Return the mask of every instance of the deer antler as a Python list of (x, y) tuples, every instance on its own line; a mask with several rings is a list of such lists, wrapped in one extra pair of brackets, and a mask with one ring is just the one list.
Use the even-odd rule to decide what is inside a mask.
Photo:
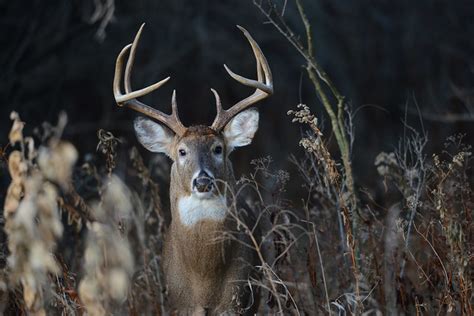
[(216, 99), (217, 116), (211, 126), (214, 130), (218, 131), (222, 130), (225, 126), (233, 117), (253, 104), (273, 94), (273, 81), (271, 71), (267, 61), (259, 46), (246, 29), (240, 26), (237, 26), (244, 34), (251, 46), (256, 59), (257, 67), (257, 80), (248, 79), (235, 73), (224, 64), (225, 69), (232, 78), (245, 85), (256, 89), (254, 93), (248, 97), (240, 101), (227, 110), (222, 109), (220, 98), (216, 91), (212, 89)]
[[(182, 136), (186, 130), (186, 128), (181, 122), (178, 116), (176, 98), (176, 94), (173, 90), (172, 101), (172, 114), (166, 114), (147, 105), (137, 100), (137, 98), (145, 95), (159, 88), (168, 81), (170, 77), (164, 79), (147, 87), (134, 91), (132, 91), (130, 80), (131, 72), (135, 57), (136, 50), (144, 25), (142, 24), (134, 39), (133, 43), (124, 47), (117, 57), (113, 85), (114, 96), (118, 106), (125, 106), (157, 120), (166, 125), (175, 133), (179, 136)], [(122, 94), (120, 86), (121, 86), (121, 77), (125, 54), (130, 51), (125, 70), (124, 79), (125, 94)]]

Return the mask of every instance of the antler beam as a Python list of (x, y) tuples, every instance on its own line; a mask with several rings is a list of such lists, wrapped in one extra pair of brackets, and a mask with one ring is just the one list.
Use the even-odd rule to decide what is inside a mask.
[[(113, 85), (114, 96), (118, 106), (125, 106), (152, 118), (153, 118), (166, 125), (175, 133), (180, 136), (184, 135), (186, 128), (181, 122), (178, 116), (178, 114), (175, 91), (173, 91), (172, 100), (172, 114), (166, 114), (143, 103), (137, 100), (137, 98), (146, 95), (159, 88), (170, 79), (170, 76), (156, 83), (142, 89), (134, 91), (132, 90), (130, 80), (132, 70), (135, 58), (136, 50), (144, 25), (142, 24), (134, 39), (133, 43), (124, 47), (117, 57)], [(122, 94), (121, 89), (121, 79), (124, 60), (127, 51), (129, 54), (125, 70), (124, 79), (125, 94)]]
[(220, 100), (220, 98), (216, 91), (212, 89), (216, 99), (217, 115), (211, 127), (212, 128), (217, 131), (221, 131), (232, 118), (239, 113), (257, 102), (273, 94), (273, 83), (272, 74), (267, 61), (259, 46), (246, 29), (240, 26), (237, 26), (244, 34), (251, 46), (256, 59), (257, 67), (257, 80), (248, 79), (233, 72), (228, 66), (224, 64), (225, 69), (231, 77), (242, 84), (256, 89), (254, 93), (248, 97), (240, 101), (227, 110), (223, 110)]

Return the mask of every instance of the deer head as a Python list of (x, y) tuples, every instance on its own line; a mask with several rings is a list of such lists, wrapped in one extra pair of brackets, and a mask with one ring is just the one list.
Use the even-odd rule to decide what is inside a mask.
[[(238, 102), (227, 110), (223, 109), (218, 93), (212, 89), (216, 101), (217, 115), (211, 126), (198, 125), (186, 127), (179, 120), (175, 90), (172, 96), (172, 114), (166, 114), (139, 101), (136, 99), (157, 89), (170, 79), (168, 77), (154, 84), (139, 90), (133, 91), (131, 87), (130, 78), (137, 46), (143, 29), (142, 24), (132, 44), (125, 46), (119, 54), (116, 63), (114, 82), (113, 87), (115, 99), (119, 106), (126, 106), (155, 120), (140, 117), (135, 120), (134, 126), (138, 139), (143, 146), (152, 152), (163, 153), (170, 157), (173, 161), (171, 182), (172, 190), (180, 191), (180, 195), (192, 195), (201, 199), (209, 199), (217, 194), (220, 185), (217, 180), (229, 181), (233, 174), (228, 155), (236, 148), (250, 144), (257, 129), (259, 116), (257, 110), (248, 108), (253, 104), (267, 97), (273, 93), (272, 74), (265, 57), (257, 43), (244, 28), (238, 26), (249, 42), (255, 55), (257, 66), (257, 80), (248, 79), (237, 74), (224, 65), (225, 69), (233, 79), (247, 86), (255, 88), (255, 92), (248, 97)], [(124, 75), (124, 82), (125, 94), (121, 92), (121, 80), (124, 58), (129, 53)]]

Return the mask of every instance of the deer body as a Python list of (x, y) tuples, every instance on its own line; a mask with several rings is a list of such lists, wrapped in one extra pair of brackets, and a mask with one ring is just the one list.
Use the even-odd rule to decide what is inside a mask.
[[(215, 315), (228, 311), (235, 312), (244, 311), (249, 301), (249, 291), (244, 281), (248, 279), (255, 261), (255, 254), (241, 243), (250, 243), (245, 234), (239, 233), (235, 219), (229, 216), (231, 200), (225, 195), (227, 191), (231, 190), (235, 182), (229, 155), (234, 148), (248, 144), (257, 130), (258, 124), (258, 111), (251, 109), (235, 115), (222, 132), (218, 132), (207, 126), (190, 126), (183, 135), (177, 135), (162, 125), (147, 119), (139, 118), (135, 119), (135, 131), (140, 142), (150, 151), (166, 153), (173, 161), (170, 180), (170, 202), (172, 219), (165, 242), (163, 257), (166, 282), (171, 304), (183, 312), (205, 311)], [(250, 211), (247, 216), (240, 217), (248, 226), (252, 227)], [(225, 238), (226, 234), (231, 234), (239, 240)], [(237, 210), (242, 207), (242, 203), (237, 203)]]
[[(119, 55), (117, 59), (114, 83), (114, 93), (116, 101), (120, 106), (124, 105), (153, 118), (158, 122), (140, 117), (135, 120), (134, 125), (138, 140), (144, 147), (153, 152), (165, 154), (173, 160), (170, 181), (170, 202), (172, 219), (164, 245), (163, 259), (165, 275), (170, 302), (179, 312), (218, 314), (229, 312), (234, 313), (251, 313), (252, 300), (250, 294), (254, 292), (248, 287), (247, 281), (253, 272), (252, 268), (256, 263), (256, 252), (246, 246), (259, 239), (259, 232), (258, 228), (253, 231), (253, 241), (247, 232), (238, 231), (241, 223), (253, 228), (256, 219), (250, 210), (243, 210), (244, 204), (237, 201), (232, 201), (227, 193), (232, 191), (235, 181), (229, 155), (236, 148), (250, 144), (257, 130), (259, 115), (255, 109), (247, 109), (251, 105), (273, 93), (271, 70), (261, 50), (248, 32), (241, 28), (251, 45), (257, 61), (257, 80), (248, 79), (234, 73), (224, 65), (227, 71), (235, 80), (256, 89), (252, 95), (239, 102), (227, 110), (223, 109), (217, 92), (212, 90), (216, 98), (217, 114), (212, 126), (197, 125), (185, 128), (178, 118), (175, 91), (172, 98), (172, 114), (168, 115), (146, 105), (135, 99), (156, 89), (166, 82), (167, 78), (153, 85), (137, 91), (132, 91), (129, 79), (137, 45), (143, 26), (136, 35), (133, 44), (126, 46)], [(125, 72), (125, 94), (121, 93), (120, 80), (124, 55), (130, 50)], [(229, 216), (231, 211), (239, 213), (238, 220), (233, 216)]]
[(248, 305), (248, 289), (240, 281), (249, 279), (250, 269), (245, 264), (251, 265), (255, 263), (254, 254), (237, 242), (230, 240), (222, 240), (222, 231), (236, 230), (231, 221), (201, 220), (192, 227), (187, 227), (179, 223), (173, 223), (170, 229), (163, 256), (165, 261), (164, 267), (171, 304), (175, 306), (181, 306), (180, 310), (191, 311), (203, 309), (213, 314), (219, 314), (227, 311), (238, 312)]
[(250, 267), (255, 264), (255, 254), (238, 242), (223, 237), (224, 232), (236, 234), (244, 244), (249, 242), (244, 234), (238, 234), (236, 223), (229, 215), (228, 201), (222, 194), (214, 195), (208, 198), (195, 197), (189, 184), (192, 180), (192, 175), (201, 170), (218, 177), (223, 185), (218, 190), (222, 192), (226, 190), (226, 186), (232, 186), (235, 181), (230, 162), (226, 156), (227, 146), (223, 148), (222, 158), (215, 158), (212, 149), (217, 144), (226, 144), (225, 139), (206, 127), (192, 127), (188, 136), (180, 142), (181, 147), (187, 145), (187, 151), (198, 153), (195, 157), (189, 157), (198, 167), (189, 162), (188, 169), (180, 168), (180, 164), (187, 165), (186, 161), (176, 160), (171, 169), (170, 192), (172, 220), (167, 237), (163, 254), (164, 268), (171, 304), (185, 311), (193, 311), (197, 309), (203, 309), (214, 314), (222, 313), (230, 310), (235, 312), (247, 308), (249, 290), (239, 280), (247, 280), (251, 272)]

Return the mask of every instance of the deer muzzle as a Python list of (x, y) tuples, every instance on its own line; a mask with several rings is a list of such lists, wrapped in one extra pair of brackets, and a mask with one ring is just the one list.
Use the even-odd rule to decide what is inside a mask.
[(208, 173), (204, 171), (200, 171), (196, 178), (193, 181), (193, 190), (194, 190), (200, 193), (207, 193), (212, 191), (214, 187), (214, 179)]

